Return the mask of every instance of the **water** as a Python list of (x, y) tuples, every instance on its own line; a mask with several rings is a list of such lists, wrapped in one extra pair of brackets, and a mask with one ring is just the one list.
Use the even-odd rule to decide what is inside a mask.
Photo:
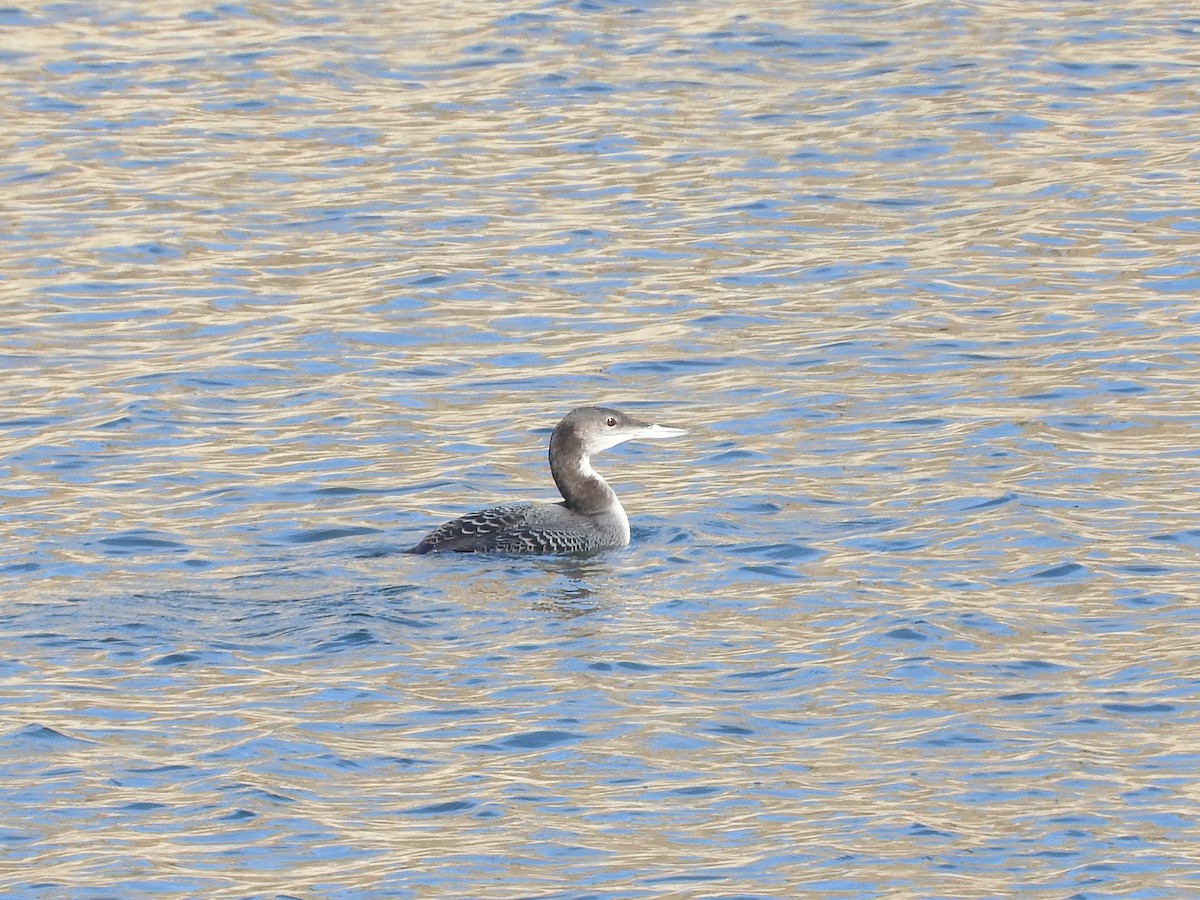
[[(0, 10), (2, 270), (0, 724), (0, 888), (8, 898), (409, 898), (1186, 897), (1200, 890), (1197, 610), (1200, 339), (1195, 43), (1200, 21), (1150, 4), (759, 4), (735, 12), (725, 4), (192, 5), (36, 5)], [(590, 560), (407, 557), (396, 553), (444, 518), (496, 501), (553, 497), (543, 454), (550, 427), (572, 406), (597, 401), (694, 432), (686, 440), (619, 448), (598, 459), (632, 515), (633, 545)]]

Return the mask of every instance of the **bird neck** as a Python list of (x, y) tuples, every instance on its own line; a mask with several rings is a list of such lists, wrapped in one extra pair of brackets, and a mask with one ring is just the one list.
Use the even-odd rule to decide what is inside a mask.
[(614, 492), (603, 477), (592, 468), (589, 457), (575, 439), (557, 437), (551, 441), (549, 459), (552, 476), (568, 509), (583, 515), (594, 515), (610, 510), (619, 503)]

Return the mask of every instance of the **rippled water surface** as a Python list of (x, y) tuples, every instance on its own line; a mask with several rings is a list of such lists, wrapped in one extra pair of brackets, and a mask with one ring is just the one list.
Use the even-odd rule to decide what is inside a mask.
[[(793, 898), (1189, 897), (1200, 893), (1200, 513), (1199, 20), (1156, 3), (717, 3), (181, 4), (18, 5), (0, 9), (0, 293), (0, 586), (0, 776), (0, 893), (13, 898)], [(632, 516), (633, 545), (589, 560), (412, 556), (397, 553), (442, 519), (496, 501), (554, 497), (543, 456), (550, 427), (572, 406), (600, 401), (693, 433), (669, 444), (621, 446), (599, 459)]]

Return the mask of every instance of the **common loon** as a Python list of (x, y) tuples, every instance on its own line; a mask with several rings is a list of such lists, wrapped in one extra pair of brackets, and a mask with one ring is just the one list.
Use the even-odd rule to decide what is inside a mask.
[(516, 503), (496, 506), (446, 522), (425, 537), (408, 552), (420, 554), (445, 551), (523, 554), (588, 554), (628, 545), (630, 538), (629, 520), (613, 489), (591, 466), (590, 456), (631, 439), (661, 439), (687, 434), (684, 430), (645, 423), (615, 409), (603, 407), (582, 407), (572, 410), (556, 425), (549, 442), (550, 472), (564, 500), (559, 503)]

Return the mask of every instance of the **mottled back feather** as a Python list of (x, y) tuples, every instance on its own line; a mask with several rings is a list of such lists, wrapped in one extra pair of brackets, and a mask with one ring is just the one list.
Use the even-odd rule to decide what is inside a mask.
[(560, 504), (511, 504), (481, 510), (444, 523), (428, 535), (409, 552), (420, 554), (449, 551), (462, 552), (491, 552), (521, 554), (565, 554), (593, 552), (613, 546), (619, 546), (614, 534), (590, 518), (573, 513)]

